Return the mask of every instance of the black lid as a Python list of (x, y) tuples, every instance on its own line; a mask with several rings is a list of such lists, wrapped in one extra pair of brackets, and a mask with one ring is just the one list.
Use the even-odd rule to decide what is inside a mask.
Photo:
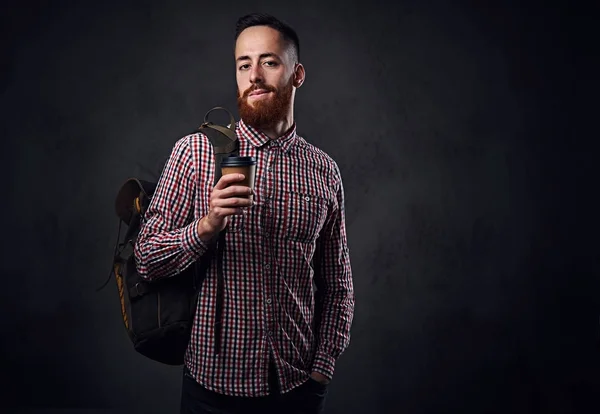
[(221, 167), (234, 167), (254, 165), (256, 164), (256, 159), (253, 157), (242, 157), (230, 156), (224, 158), (221, 162)]

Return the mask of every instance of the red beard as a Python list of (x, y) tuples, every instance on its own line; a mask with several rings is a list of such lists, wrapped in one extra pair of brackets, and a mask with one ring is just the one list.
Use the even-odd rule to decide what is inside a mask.
[[(273, 126), (278, 122), (285, 119), (288, 115), (291, 104), (291, 99), (293, 88), (292, 81), (283, 90), (279, 90), (269, 85), (263, 84), (253, 86), (247, 89), (241, 97), (238, 90), (237, 96), (237, 101), (239, 113), (241, 118), (246, 124), (258, 129), (267, 129)], [(273, 93), (273, 96), (263, 100), (255, 101), (252, 107), (248, 102), (248, 95), (258, 89), (266, 90)]]

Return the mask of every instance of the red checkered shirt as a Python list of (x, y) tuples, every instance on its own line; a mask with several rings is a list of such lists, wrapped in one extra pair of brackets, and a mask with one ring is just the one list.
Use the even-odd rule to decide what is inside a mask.
[[(332, 379), (336, 360), (349, 344), (354, 308), (354, 294), (345, 223), (344, 192), (339, 167), (327, 154), (296, 134), (296, 126), (275, 141), (241, 121), (235, 126), (240, 145), (239, 155), (257, 158), (254, 204), (245, 215), (232, 217), (227, 234), (223, 262), (222, 346), (218, 355), (214, 348), (214, 333), (217, 271), (214, 257), (202, 286), (190, 342), (185, 357), (185, 364), (199, 383), (209, 390), (233, 396), (263, 396), (269, 394), (268, 375), (269, 357), (274, 360), (282, 392), (287, 392), (306, 381), (313, 370)], [(214, 183), (214, 162), (212, 145), (204, 134), (191, 134), (177, 141), (166, 164), (149, 207), (135, 247), (137, 266), (142, 277), (151, 280), (177, 275), (202, 257), (209, 247), (198, 238), (197, 223), (209, 210), (209, 199)], [(315, 292), (322, 294), (322, 310), (317, 312)], [(318, 263), (312, 259), (316, 251), (321, 252)]]

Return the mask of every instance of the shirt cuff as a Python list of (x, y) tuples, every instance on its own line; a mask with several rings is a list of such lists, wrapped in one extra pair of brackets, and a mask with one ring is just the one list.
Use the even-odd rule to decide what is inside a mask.
[(182, 246), (185, 251), (191, 252), (194, 256), (198, 257), (202, 255), (207, 251), (208, 247), (206, 243), (201, 240), (198, 234), (197, 229), (198, 224), (200, 220), (194, 220), (191, 224), (184, 229), (182, 235)]
[(312, 371), (317, 372), (327, 377), (330, 381), (333, 377), (335, 363), (335, 359), (331, 356), (319, 351), (317, 351), (313, 362)]

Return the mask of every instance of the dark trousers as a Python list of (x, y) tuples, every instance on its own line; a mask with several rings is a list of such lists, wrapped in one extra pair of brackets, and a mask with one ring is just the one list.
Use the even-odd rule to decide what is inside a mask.
[(236, 397), (219, 394), (206, 389), (196, 382), (184, 366), (181, 401), (181, 414), (250, 414), (254, 413), (269, 414), (322, 414), (328, 386), (311, 379), (293, 390), (285, 394), (281, 394), (278, 388), (275, 375), (272, 367), (269, 373), (270, 395), (263, 397)]

